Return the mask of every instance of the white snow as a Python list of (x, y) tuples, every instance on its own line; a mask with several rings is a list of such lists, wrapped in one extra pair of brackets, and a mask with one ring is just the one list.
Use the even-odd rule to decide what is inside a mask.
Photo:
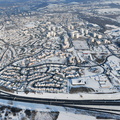
[(118, 26), (106, 24), (105, 26), (108, 27), (116, 29), (114, 28), (120, 28)]
[(34, 28), (36, 26), (35, 23), (36, 22), (28, 22), (30, 23), (26, 23), (25, 26), (25, 27), (30, 28)]
[(57, 120), (96, 120), (96, 118), (91, 116), (85, 115), (76, 114), (67, 112), (60, 112), (60, 113)]
[(100, 14), (102, 14), (106, 13), (104, 14), (109, 13), (119, 13), (120, 11), (120, 9), (118, 8), (111, 8), (113, 9), (109, 8), (105, 8), (103, 9), (99, 9), (95, 10)]
[(120, 0), (102, 0), (101, 5), (102, 3), (105, 4), (109, 4), (113, 3), (116, 4), (120, 4)]
[(120, 36), (120, 28), (115, 28), (111, 30), (106, 30), (105, 33), (110, 35), (118, 37), (116, 36)]
[(38, 111), (35, 117), (35, 120), (53, 120), (50, 114), (46, 113), (44, 113), (40, 114)]
[[(40, 94), (36, 93), (38, 94), (30, 93), (26, 94), (21, 92), (21, 93), (18, 94), (14, 93), (14, 95), (21, 96), (29, 97), (38, 98), (46, 98), (53, 99), (51, 98), (56, 99), (61, 99), (72, 100), (70, 99), (75, 100), (86, 100), (99, 99), (103, 99), (101, 100), (107, 99), (105, 100), (110, 99), (114, 99), (112, 100), (116, 99), (120, 99), (120, 93), (106, 94), (94, 94), (90, 93), (92, 94), (88, 93), (75, 94), (71, 94), (57, 93), (59, 94), (55, 93), (46, 93)], [(82, 95), (82, 98), (79, 96)]]
[(119, 16), (116, 18), (117, 22), (119, 22), (120, 24), (120, 16)]

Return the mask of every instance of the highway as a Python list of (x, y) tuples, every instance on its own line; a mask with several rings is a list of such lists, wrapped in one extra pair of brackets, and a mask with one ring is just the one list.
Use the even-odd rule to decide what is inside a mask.
[[(107, 108), (107, 106), (112, 106), (115, 107), (113, 106), (117, 107), (116, 106), (120, 107), (120, 100), (73, 100), (59, 99), (39, 98), (35, 98), (29, 97), (19, 96), (6, 93), (7, 94), (3, 93), (5, 94), (0, 94), (0, 99), (10, 100), (14, 101), (25, 102), (39, 104), (51, 105), (65, 107), (73, 108), (77, 109), (88, 110), (94, 112), (103, 112), (109, 114), (111, 114), (120, 115), (120, 109), (112, 109), (112, 107), (110, 109), (109, 107)], [(106, 107), (100, 108), (98, 107), (101, 106), (106, 106)]]
[(74, 100), (70, 99), (72, 100), (68, 99), (70, 100), (64, 99), (60, 99), (54, 98), (56, 99), (52, 98), (53, 99), (47, 98), (39, 98), (29, 97), (17, 95), (10, 93), (2, 91), (0, 91), (0, 99), (5, 99), (17, 101), (29, 102), (38, 103), (46, 104), (44, 103), (52, 105), (59, 104), (67, 104), (82, 105), (107, 105), (107, 106), (111, 105), (115, 106), (114, 105), (120, 106), (120, 99), (108, 100), (110, 99), (105, 99), (97, 100), (99, 99), (95, 100), (89, 100), (89, 97), (87, 101), (86, 99), (84, 100)]

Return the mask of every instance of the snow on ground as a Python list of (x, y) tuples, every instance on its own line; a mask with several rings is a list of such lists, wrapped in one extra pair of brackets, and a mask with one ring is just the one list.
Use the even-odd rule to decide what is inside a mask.
[(42, 112), (37, 112), (37, 114), (35, 116), (35, 120), (55, 120), (55, 116), (53, 116), (49, 113), (45, 112), (41, 113)]
[(96, 118), (91, 116), (85, 115), (76, 114), (67, 112), (60, 112), (60, 113), (57, 120), (96, 120)]
[(90, 108), (88, 107), (92, 108), (96, 108), (107, 109), (118, 110), (119, 112), (120, 108), (120, 107), (116, 106), (111, 106), (99, 105), (94, 106), (96, 105), (88, 105), (90, 106), (86, 105), (75, 105), (77, 106), (86, 107)]
[(120, 24), (120, 16), (119, 16), (116, 18), (117, 22), (119, 22)]
[(16, 107), (22, 109), (26, 109), (38, 111), (50, 112), (51, 111), (59, 111), (57, 110), (65, 112), (65, 108), (61, 107), (54, 106), (50, 105), (41, 104), (33, 103), (32, 104), (27, 102), (22, 102), (14, 101), (10, 100), (12, 101), (8, 100), (6, 100), (0, 99), (0, 105), (11, 106), (12, 107)]
[(119, 66), (120, 60), (118, 57), (114, 56), (110, 56), (108, 59), (109, 63), (111, 61), (115, 64), (113, 65)]
[[(92, 94), (86, 93), (74, 94), (67, 94), (57, 93), (59, 94), (55, 93), (46, 93), (40, 94), (28, 93), (30, 94), (19, 93), (19, 95), (14, 93), (14, 95), (23, 96), (27, 97), (40, 98), (47, 98), (52, 99), (50, 98), (55, 99), (61, 99), (72, 100), (70, 99), (75, 100), (86, 100), (90, 99), (88, 100), (95, 99), (102, 99), (102, 100), (106, 98), (107, 99), (120, 99), (120, 93), (106, 94)], [(82, 94), (83, 97), (81, 99), (80, 95)]]
[[(93, 76), (98, 74), (102, 74), (104, 71), (104, 70), (101, 66), (97, 66), (96, 68), (95, 66), (96, 72), (91, 72), (93, 71), (89, 68), (84, 68), (83, 71), (85, 74), (82, 75), (82, 77), (86, 77)], [(94, 69), (93, 66), (92, 68)]]
[[(25, 111), (26, 109), (32, 111), (36, 111), (31, 113), (35, 113), (36, 114), (31, 116), (35, 116), (35, 119), (34, 120), (55, 120), (57, 119), (51, 119), (54, 117), (53, 113), (55, 113), (59, 111), (59, 115), (57, 120), (95, 120), (97, 119), (94, 117), (92, 117), (96, 114), (91, 114), (91, 113), (89, 114), (88, 112), (83, 110), (84, 111), (78, 110), (80, 111), (76, 111), (76, 109), (70, 109), (62, 107), (53, 106), (49, 105), (35, 104), (14, 101), (4, 100), (0, 100), (0, 105), (6, 106), (10, 108), (9, 106), (21, 109), (21, 111), (14, 116), (10, 115), (8, 116), (13, 118), (15, 119), (11, 119), (9, 120), (24, 120), (21, 118), (26, 118)], [(28, 119), (25, 120), (32, 120), (34, 119), (31, 119), (27, 117)], [(97, 108), (102, 108), (102, 106), (98, 106)], [(106, 109), (110, 107), (111, 106), (107, 107), (105, 106)], [(51, 113), (52, 110), (52, 114), (48, 114)], [(17, 117), (16, 116), (19, 116), (19, 118)], [(78, 112), (77, 113), (77, 114), (74, 113)], [(5, 116), (4, 114), (3, 117)], [(95, 107), (94, 105), (93, 107)], [(90, 116), (88, 115), (92, 115)]]
[[(57, 115), (58, 110), (60, 115), (60, 117), (59, 115), (57, 120), (88, 120), (88, 119), (91, 120), (95, 120), (95, 117), (90, 116), (86, 115), (82, 115), (81, 113), (77, 114), (73, 113), (76, 111), (74, 109), (67, 111), (68, 110), (63, 107), (60, 107), (48, 105), (37, 104), (20, 102), (12, 101), (11, 102), (8, 100), (0, 100), (0, 105), (7, 106), (9, 108), (10, 108), (9, 106), (17, 108), (21, 111), (17, 113), (16, 116), (11, 115), (7, 115), (13, 119), (11, 120), (23, 120), (21, 119), (26, 117), (25, 112), (26, 109), (32, 111), (36, 111), (34, 112), (30, 112), (35, 114), (35, 117), (32, 113), (31, 115), (36, 118), (34, 120), (56, 120), (57, 119), (51, 119), (56, 116), (53, 115), (53, 113)], [(28, 118), (25, 120), (33, 120), (33, 119)], [(5, 117), (4, 113), (2, 117), (5, 118)], [(52, 114), (50, 114), (51, 112), (52, 110)], [(15, 112), (16, 114), (16, 111)]]
[(86, 41), (82, 40), (83, 41), (75, 40), (74, 39), (73, 44), (75, 47), (75, 49), (89, 49), (89, 48)]
[(104, 2), (100, 2), (104, 4), (109, 4), (113, 3), (116, 4), (120, 4), (120, 0), (101, 0)]
[(118, 26), (106, 24), (105, 26), (111, 28), (115, 29), (120, 28)]
[(58, 118), (59, 112), (57, 111), (58, 112), (48, 111), (44, 111), (30, 110), (26, 108), (26, 109), (17, 108), (16, 106), (14, 107), (12, 107), (8, 106), (0, 105), (0, 120), (56, 120)]
[(109, 13), (115, 13), (115, 14), (120, 12), (120, 9), (118, 8), (111, 8), (113, 9), (109, 8), (104, 8), (106, 9), (99, 9), (95, 10), (100, 14)]
[(36, 27), (36, 23), (34, 22), (28, 22), (30, 23), (26, 23), (25, 26), (25, 27), (29, 28), (33, 28)]
[(59, 6), (56, 4), (50, 4), (46, 7), (49, 9), (54, 8)]
[(120, 36), (120, 28), (116, 28), (114, 29), (105, 31), (105, 33), (110, 35), (114, 36), (118, 37), (116, 36)]

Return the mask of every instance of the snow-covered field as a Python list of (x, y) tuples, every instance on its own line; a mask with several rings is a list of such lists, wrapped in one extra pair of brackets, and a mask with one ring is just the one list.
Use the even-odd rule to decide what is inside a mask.
[(113, 13), (111, 14), (115, 13), (115, 14), (120, 12), (120, 9), (118, 8), (111, 8), (113, 9), (109, 8), (104, 8), (106, 9), (97, 9), (97, 11), (99, 14), (103, 14), (106, 13), (104, 14), (108, 13), (110, 14)]
[(60, 113), (57, 120), (98, 120), (96, 118), (91, 116), (85, 115), (75, 114), (67, 112), (60, 112)]
[(120, 24), (120, 17), (119, 15), (116, 19)]
[(100, 3), (107, 4), (112, 4), (110, 3), (120, 4), (120, 0), (102, 0), (102, 2)]
[(105, 33), (110, 35), (113, 36), (117, 36), (115, 37), (120, 36), (120, 28), (116, 28), (114, 29), (105, 31)]
[(40, 111), (33, 110), (23, 109), (12, 107), (8, 107), (0, 105), (1, 109), (0, 107), (0, 120), (56, 120), (58, 118), (59, 112), (53, 112), (51, 111), (52, 112)]
[[(0, 100), (0, 109), (1, 107), (0, 113), (1, 117), (0, 115), (0, 120), (5, 120), (6, 117), (7, 119), (8, 120), (88, 120), (86, 119), (92, 120), (96, 120), (96, 118), (89, 115), (90, 116), (86, 115), (80, 114), (75, 114), (74, 111), (72, 112), (73, 111), (69, 112), (71, 111), (66, 111), (66, 109), (62, 107), (48, 106), (49, 105), (35, 104), (19, 102), (4, 100)], [(7, 113), (7, 117), (6, 115)]]
[(119, 27), (118, 26), (106, 24), (106, 27), (113, 29), (111, 28), (115, 29), (118, 29)]
[[(60, 107), (48, 105), (39, 104), (35, 104), (20, 102), (4, 100), (0, 100), (0, 120), (6, 120), (4, 119), (11, 120), (99, 120), (95, 117), (99, 116), (114, 118), (119, 118), (119, 115), (117, 115), (117, 116), (113, 114), (97, 112), (93, 111), (90, 112), (89, 110), (80, 109), (68, 108), (64, 107)], [(104, 109), (108, 108), (111, 109), (110, 106), (106, 107), (102, 106), (97, 106), (97, 108), (102, 108), (104, 107)], [(117, 110), (119, 110), (119, 107), (115, 108), (115, 106), (113, 107)], [(81, 105), (83, 108), (89, 106), (83, 106)], [(95, 108), (95, 106), (91, 106), (94, 108)], [(111, 120), (113, 119), (109, 119), (107, 120)], [(100, 119), (103, 120), (105, 119)], [(91, 107), (90, 105), (89, 107)]]

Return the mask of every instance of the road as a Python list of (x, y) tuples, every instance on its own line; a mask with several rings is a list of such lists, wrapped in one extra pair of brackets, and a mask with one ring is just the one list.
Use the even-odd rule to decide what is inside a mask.
[(64, 99), (57, 99), (57, 98), (55, 99), (51, 98), (53, 99), (45, 98), (40, 98), (28, 97), (16, 95), (9, 93), (4, 92), (3, 94), (1, 91), (0, 98), (0, 99), (4, 99), (18, 101), (28, 102), (32, 103), (31, 102), (33, 103), (46, 104), (54, 105), (59, 104), (65, 104), (80, 105), (105, 105), (109, 106), (113, 105), (113, 106), (115, 105), (120, 106), (120, 99), (110, 100), (106, 99), (108, 100), (103, 99), (105, 100), (88, 100), (90, 99), (86, 100), (72, 100), (68, 99), (70, 100)]
[[(0, 99), (10, 100), (14, 101), (25, 102), (39, 104), (51, 105), (65, 107), (73, 108), (78, 109), (88, 110), (92, 111), (96, 111), (108, 113), (117, 115), (120, 114), (120, 109), (107, 109), (107, 106), (116, 106), (120, 107), (120, 99), (114, 100), (73, 100), (59, 99), (39, 98), (27, 97), (14, 95), (7, 93), (3, 92), (5, 93), (0, 94)], [(106, 106), (106, 108), (102, 107), (104, 108), (99, 108), (99, 106)], [(94, 109), (94, 106), (98, 106), (98, 108), (95, 107)], [(92, 108), (91, 106), (92, 104)]]

